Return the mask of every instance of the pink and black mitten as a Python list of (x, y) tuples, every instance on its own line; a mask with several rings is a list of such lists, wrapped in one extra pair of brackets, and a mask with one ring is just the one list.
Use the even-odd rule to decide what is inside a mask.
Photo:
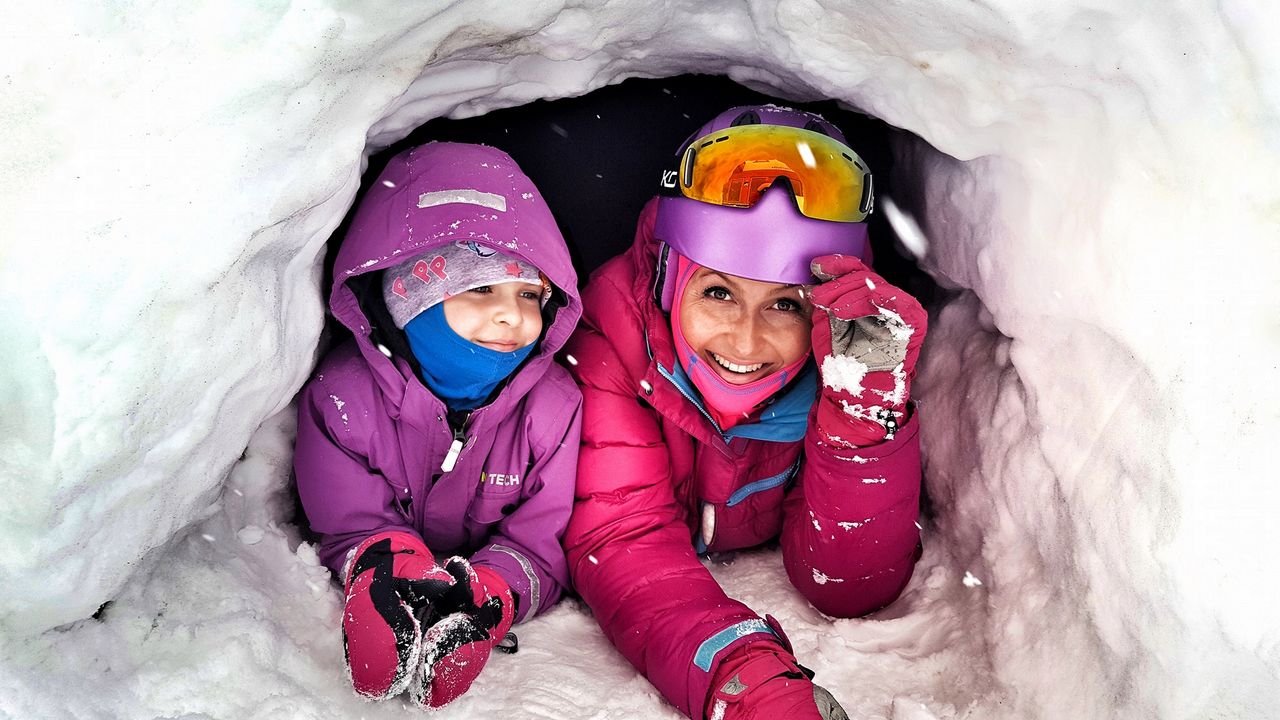
[(494, 648), (502, 646), (514, 621), (515, 600), (507, 583), (496, 571), (484, 566), (474, 567), (463, 558), (455, 557), (446, 561), (445, 568), (454, 579), (453, 592), (438, 602), (438, 608), (443, 614), (452, 606), (452, 611), (439, 617), (423, 634), (421, 672), (416, 675), (410, 688), (411, 696), (422, 705), (432, 708), (439, 708), (461, 696), (468, 690), (486, 664)]
[(422, 619), (429, 611), (432, 600), (446, 593), (455, 583), (454, 577), (438, 564), (420, 539), (406, 532), (385, 532), (369, 537), (358, 546), (351, 557), (345, 588), (346, 601), (342, 621), (346, 664), (356, 693), (379, 700), (393, 696), (407, 688), (420, 662)]
[(927, 315), (916, 299), (885, 281), (852, 255), (825, 255), (812, 261), (812, 273), (823, 281), (810, 292), (815, 306), (812, 335), (814, 357), (819, 364), (822, 386), (816, 414), (821, 441), (838, 446), (853, 447), (873, 445), (893, 436), (895, 430), (906, 423), (910, 384), (915, 372), (916, 361), (927, 330)]

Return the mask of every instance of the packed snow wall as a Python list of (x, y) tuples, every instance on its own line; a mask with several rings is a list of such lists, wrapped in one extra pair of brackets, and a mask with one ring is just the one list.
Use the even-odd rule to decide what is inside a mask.
[(1280, 403), (1276, 223), (1280, 54), (1262, 41), (1278, 27), (1275, 16), (1248, 3), (1063, 3), (1034, 8), (1022, 3), (658, 2), (599, 1), (589, 3), (468, 1), (442, 7), (396, 3), (198, 3), (182, 9), (89, 4), (3, 10), (4, 95), (0, 96), (0, 338), (0, 628), (15, 639), (88, 617), (130, 583), (154, 577), (169, 545), (222, 506), (224, 483), (258, 425), (288, 404), (312, 368), (323, 318), (319, 287), (324, 243), (350, 207), (366, 157), (434, 116), (468, 116), (541, 98), (575, 95), (632, 76), (717, 73), (792, 99), (835, 98), (923, 138), (895, 149), (917, 191), (894, 200), (918, 220), (925, 243), (919, 263), (957, 298), (936, 311), (916, 393), (924, 410), (931, 539), (984, 584), (983, 636), (994, 680), (1008, 691), (1010, 716), (1262, 716), (1275, 710), (1280, 616), (1271, 609), (1270, 549), (1280, 534), (1269, 520), (1280, 493), (1268, 479)]

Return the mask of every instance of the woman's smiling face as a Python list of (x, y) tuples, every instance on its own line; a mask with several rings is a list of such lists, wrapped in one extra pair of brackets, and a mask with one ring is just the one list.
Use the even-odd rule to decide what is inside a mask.
[(684, 287), (679, 308), (680, 328), (688, 344), (702, 361), (730, 384), (745, 384), (763, 378), (800, 360), (809, 351), (812, 307), (803, 286), (756, 281), (699, 267)]

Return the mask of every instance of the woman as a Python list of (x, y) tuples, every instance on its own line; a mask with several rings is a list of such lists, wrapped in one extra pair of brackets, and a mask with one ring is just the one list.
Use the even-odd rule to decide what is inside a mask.
[(611, 641), (681, 711), (693, 718), (841, 718), (845, 713), (797, 662), (778, 623), (729, 598), (699, 560), (700, 554), (751, 547), (780, 536), (784, 565), (791, 582), (818, 610), (834, 617), (855, 617), (891, 603), (906, 585), (919, 552), (917, 520), (920, 475), (917, 421), (908, 403), (909, 385), (926, 327), (926, 315), (916, 301), (869, 270), (865, 220), (872, 201), (870, 174), (839, 131), (817, 115), (770, 106), (733, 108), (713, 119), (680, 148), (678, 167), (663, 176), (664, 195), (645, 207), (632, 248), (599, 268), (584, 291), (584, 321), (566, 348), (584, 397), (584, 421), (575, 506), (565, 541), (573, 581)]

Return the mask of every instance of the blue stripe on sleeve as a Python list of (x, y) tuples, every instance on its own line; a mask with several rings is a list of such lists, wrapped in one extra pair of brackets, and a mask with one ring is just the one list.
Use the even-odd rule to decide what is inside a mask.
[(709, 672), (716, 656), (737, 639), (751, 634), (764, 633), (777, 637), (773, 630), (763, 619), (753, 619), (740, 622), (736, 624), (725, 628), (703, 641), (696, 652), (694, 658), (694, 664), (705, 672)]

